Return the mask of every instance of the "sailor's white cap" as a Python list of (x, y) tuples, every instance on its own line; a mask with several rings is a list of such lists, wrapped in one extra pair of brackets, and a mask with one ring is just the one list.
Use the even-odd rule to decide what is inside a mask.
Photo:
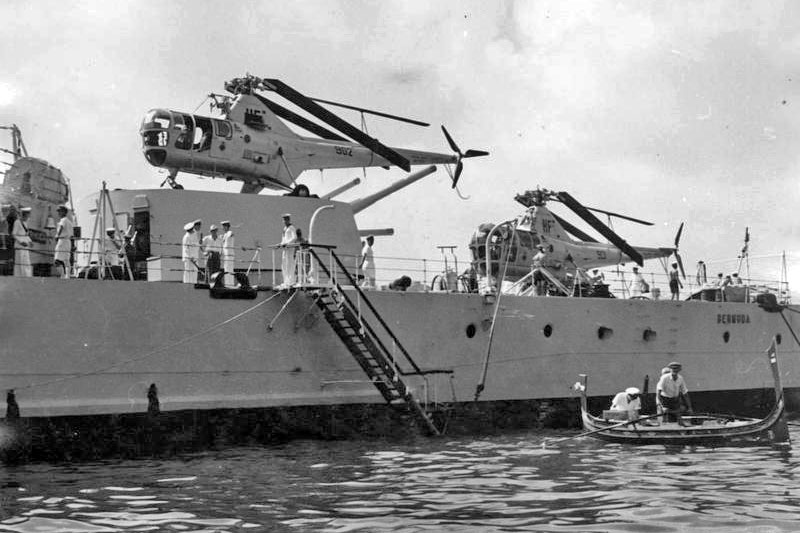
[(291, 216), (291, 214), (289, 213), (284, 213), (283, 215), (282, 213), (282, 218), (290, 218)]
[(217, 230), (219, 228), (214, 224), (212, 224), (209, 229), (211, 231)]
[(30, 207), (22, 207), (20, 210), (20, 212), (26, 212), (30, 213), (32, 210), (32, 208)]
[(114, 232), (116, 231), (115, 228), (111, 227), (110, 227), (106, 228), (106, 230), (107, 234), (109, 232)]
[(639, 389), (635, 387), (630, 387), (625, 390), (625, 392), (629, 395), (637, 395), (641, 393)]
[(224, 226), (225, 225), (231, 226), (231, 222), (228, 220), (225, 220), (220, 222), (220, 224)]
[(192, 230), (194, 226), (194, 222), (188, 222), (190, 223), (186, 223), (183, 228), (186, 231)]
[(195, 219), (192, 224), (195, 225), (203, 224), (201, 219)]

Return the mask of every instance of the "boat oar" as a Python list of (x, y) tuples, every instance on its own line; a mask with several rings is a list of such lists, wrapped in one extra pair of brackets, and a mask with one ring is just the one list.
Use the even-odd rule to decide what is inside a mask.
[[(661, 412), (632, 420), (626, 421), (583, 433), (573, 436), (556, 439), (553, 443), (563, 442), (569, 440), (587, 436), (608, 430), (624, 426), (646, 420), (662, 416)], [(543, 450), (546, 446), (547, 440), (546, 437), (542, 444)]]

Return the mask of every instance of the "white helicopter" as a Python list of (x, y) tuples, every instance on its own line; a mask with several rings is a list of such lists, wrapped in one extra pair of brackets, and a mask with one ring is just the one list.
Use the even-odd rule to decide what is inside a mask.
[[(672, 247), (652, 247), (632, 246), (594, 215), (592, 211), (646, 225), (653, 225), (646, 221), (595, 208), (585, 207), (568, 193), (537, 189), (516, 196), (515, 200), (526, 207), (526, 211), (515, 219), (497, 224), (482, 224), (474, 233), (469, 244), (473, 268), (476, 274), (485, 276), (487, 271), (494, 277), (505, 272), (504, 280), (516, 281), (531, 273), (532, 261), (541, 246), (545, 255), (543, 266), (553, 278), (564, 284), (577, 271), (583, 272), (633, 261), (642, 267), (644, 260), (661, 259), (666, 269), (666, 259), (673, 255), (685, 280), (685, 274), (678, 248), (683, 226), (681, 222)], [(609, 243), (602, 243), (547, 209), (547, 201), (557, 201), (564, 204), (607, 239)]]
[[(242, 181), (242, 193), (257, 193), (265, 188), (288, 191), (295, 195), (308, 196), (308, 188), (295, 182), (304, 170), (397, 166), (409, 172), (411, 165), (456, 164), (452, 179), (454, 189), (463, 169), (462, 159), (488, 155), (487, 151), (469, 150), (462, 152), (442, 125), (444, 134), (455, 155), (388, 147), (318, 104), (323, 103), (421, 126), (430, 125), (415, 120), (305, 96), (277, 79), (264, 79), (248, 75), (225, 83), (225, 89), (234, 96), (211, 94), (212, 106), (221, 112), (219, 119), (163, 109), (153, 109), (147, 113), (140, 128), (145, 158), (154, 166), (168, 169), (169, 175), (164, 182), (175, 188), (183, 188), (174, 180), (179, 171), (200, 175)], [(259, 92), (273, 92), (340, 132), (336, 133), (262, 96)], [(303, 137), (290, 130), (287, 121), (318, 137)]]

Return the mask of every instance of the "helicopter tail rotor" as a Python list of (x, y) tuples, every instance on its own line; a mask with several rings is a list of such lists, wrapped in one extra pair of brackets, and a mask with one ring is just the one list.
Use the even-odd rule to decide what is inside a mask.
[(453, 178), (452, 188), (455, 188), (463, 170), (463, 164), (462, 159), (466, 158), (486, 156), (490, 153), (486, 151), (468, 149), (466, 152), (462, 152), (443, 124), (441, 127), (450, 147), (458, 156), (454, 173)]
[(686, 276), (683, 264), (682, 259), (679, 253), (679, 243), (683, 228), (684, 228), (684, 224), (682, 221), (681, 223), (675, 237), (674, 244), (674, 255), (683, 279), (686, 279)]

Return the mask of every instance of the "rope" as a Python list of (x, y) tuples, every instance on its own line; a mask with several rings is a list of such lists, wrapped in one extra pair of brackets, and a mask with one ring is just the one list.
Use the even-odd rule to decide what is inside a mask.
[(793, 310), (787, 307), (787, 308), (782, 309), (779, 313), (793, 337), (799, 346), (800, 346), (800, 341), (794, 331), (788, 320), (784, 315), (783, 311), (786, 309)]
[(115, 368), (129, 363), (141, 361), (172, 348), (179, 346), (216, 330), (238, 319), (270, 301), (282, 293), (276, 292), (275, 294), (261, 302), (223, 321), (209, 327), (204, 330), (169, 344), (162, 346), (144, 354), (127, 359), (102, 368), (45, 381), (34, 383), (11, 389), (12, 390), (24, 390), (49, 385), (100, 374)]

